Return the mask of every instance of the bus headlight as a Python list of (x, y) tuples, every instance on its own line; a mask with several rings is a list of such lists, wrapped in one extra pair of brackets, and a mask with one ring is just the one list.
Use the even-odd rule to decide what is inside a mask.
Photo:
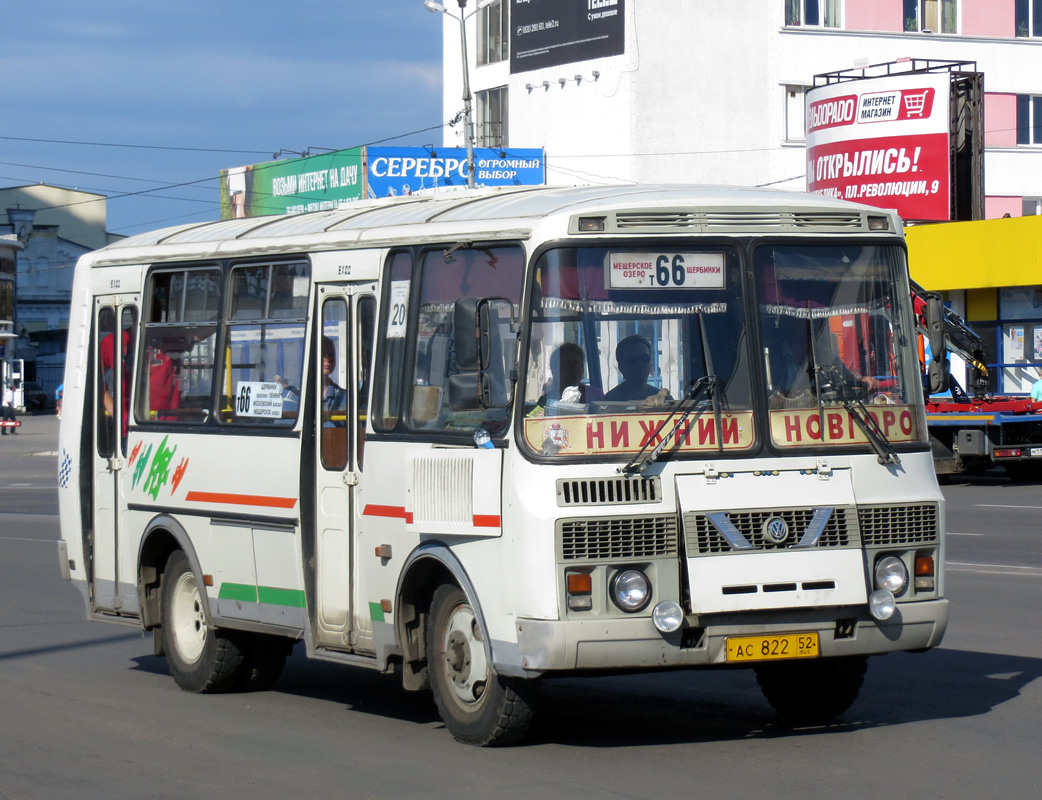
[(876, 562), (874, 573), (876, 589), (886, 589), (893, 595), (898, 595), (906, 588), (908, 581), (908, 571), (903, 561), (895, 556), (886, 556)]
[(651, 600), (651, 584), (647, 577), (642, 571), (634, 569), (628, 569), (619, 572), (612, 578), (609, 589), (611, 599), (618, 608), (626, 612), (637, 612), (643, 610)]
[(879, 621), (884, 621), (890, 618), (896, 612), (896, 602), (892, 593), (885, 589), (878, 589), (869, 596), (869, 610), (872, 617)]
[(666, 600), (658, 603), (654, 608), (652, 614), (653, 623), (658, 630), (663, 633), (671, 633), (679, 629), (682, 625), (684, 621), (684, 614), (682, 609), (676, 601)]

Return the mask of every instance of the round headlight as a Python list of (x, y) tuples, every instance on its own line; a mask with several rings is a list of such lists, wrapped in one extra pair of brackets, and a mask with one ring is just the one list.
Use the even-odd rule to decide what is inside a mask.
[(646, 575), (641, 570), (629, 569), (617, 573), (611, 581), (610, 590), (611, 597), (616, 606), (625, 612), (636, 612), (645, 608), (651, 599), (651, 585)]
[(884, 621), (890, 618), (896, 612), (896, 603), (893, 594), (889, 591), (885, 589), (878, 589), (869, 596), (869, 611), (873, 618), (880, 621)]
[(654, 607), (652, 614), (653, 623), (658, 630), (663, 633), (671, 633), (679, 629), (682, 625), (684, 621), (684, 614), (682, 608), (674, 601), (669, 600), (660, 602)]
[(903, 560), (893, 556), (887, 556), (877, 561), (875, 568), (875, 586), (879, 589), (886, 589), (894, 595), (900, 594), (906, 586), (908, 581), (908, 572)]

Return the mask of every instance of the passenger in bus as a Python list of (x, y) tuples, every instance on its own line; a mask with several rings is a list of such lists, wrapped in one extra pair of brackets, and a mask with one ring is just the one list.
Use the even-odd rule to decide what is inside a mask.
[(646, 381), (652, 372), (653, 350), (651, 342), (645, 337), (639, 334), (635, 334), (622, 339), (616, 347), (616, 358), (623, 381), (605, 394), (603, 399), (610, 402), (643, 401), (659, 394), (660, 390)]
[(603, 394), (600, 390), (583, 382), (583, 376), (585, 368), (585, 358), (583, 349), (576, 343), (566, 342), (554, 350), (550, 357), (551, 378), (537, 403), (539, 407), (546, 408), (547, 404), (561, 401), (584, 404), (592, 400), (602, 399)]
[(342, 427), (346, 426), (346, 417), (341, 413), (347, 410), (347, 397), (346, 390), (338, 385), (331, 377), (336, 367), (336, 350), (333, 340), (327, 336), (322, 337), (322, 358), (323, 392), (322, 406), (324, 425), (329, 426)]
[[(114, 367), (115, 359), (114, 336), (110, 333), (103, 338), (99, 345), (100, 358), (104, 384), (103, 404), (106, 414), (111, 415), (115, 407), (114, 396), (112, 389), (115, 381)], [(121, 341), (123, 370), (121, 416), (121, 437), (125, 443), (128, 431), (129, 402), (132, 366), (127, 357), (128, 350), (132, 349), (130, 345), (130, 331), (124, 327), (121, 334)]]

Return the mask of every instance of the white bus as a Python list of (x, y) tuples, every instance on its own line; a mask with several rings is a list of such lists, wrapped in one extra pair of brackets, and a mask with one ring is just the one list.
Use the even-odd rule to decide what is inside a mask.
[(83, 594), (89, 617), (149, 629), (177, 684), (194, 692), (270, 687), (294, 642), (303, 640), (308, 656), (399, 673), (407, 690), (431, 689), (446, 727), (461, 741), (483, 745), (515, 743), (531, 725), (533, 694), (542, 676), (748, 665), (774, 709), (791, 720), (821, 721), (844, 712), (859, 694), (869, 655), (934, 648), (945, 631), (943, 508), (929, 449), (901, 223), (889, 212), (803, 194), (673, 186), (495, 189), (365, 202), (330, 211), (189, 225), (132, 237), (81, 258), (75, 276), (60, 444), (61, 567)]

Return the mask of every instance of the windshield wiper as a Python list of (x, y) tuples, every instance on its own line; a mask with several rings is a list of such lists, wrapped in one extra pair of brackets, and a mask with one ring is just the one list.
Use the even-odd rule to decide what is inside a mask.
[[(842, 374), (833, 364), (815, 365), (814, 370), (825, 382), (836, 390), (837, 398), (866, 437), (877, 455), (878, 463), (896, 465), (901, 463), (891, 444), (879, 426), (878, 421), (869, 414), (863, 403), (856, 395), (852, 395), (851, 387)], [(824, 428), (824, 414), (819, 417)], [(819, 390), (819, 407), (821, 395)]]
[[(717, 379), (715, 375), (706, 375), (692, 382), (688, 390), (672, 408), (668, 416), (658, 428), (656, 433), (663, 430), (682, 407), (687, 406), (669, 431), (654, 448), (647, 451), (655, 437), (651, 436), (630, 462), (618, 469), (620, 473), (631, 475), (641, 475), (649, 466), (655, 462), (664, 450), (672, 442), (680, 428), (696, 408), (696, 402), (702, 394), (707, 394), (713, 399), (714, 411), (719, 408), (716, 396)], [(717, 423), (719, 429), (719, 419)]]

